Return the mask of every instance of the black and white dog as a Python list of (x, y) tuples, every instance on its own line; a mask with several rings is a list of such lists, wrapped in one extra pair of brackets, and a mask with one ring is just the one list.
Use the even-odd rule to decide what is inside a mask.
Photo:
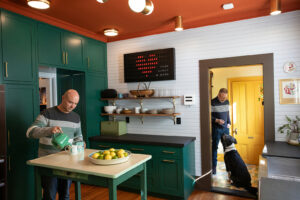
[(240, 156), (235, 147), (234, 144), (238, 144), (235, 138), (229, 135), (223, 134), (221, 138), (221, 142), (223, 146), (224, 150), (224, 159), (226, 168), (226, 172), (227, 171), (232, 184), (238, 187), (242, 187), (252, 194), (257, 195), (257, 188), (252, 187), (251, 184), (251, 177), (249, 173), (246, 165)]

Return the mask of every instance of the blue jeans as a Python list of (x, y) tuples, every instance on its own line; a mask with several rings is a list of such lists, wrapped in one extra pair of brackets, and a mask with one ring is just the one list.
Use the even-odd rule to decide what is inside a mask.
[(42, 176), (41, 181), (42, 181), (43, 193), (43, 200), (54, 200), (56, 199), (56, 195), (57, 191), (59, 195), (59, 200), (69, 200), (69, 189), (72, 182), (71, 180), (60, 179), (55, 177), (46, 176)]
[(222, 135), (225, 134), (229, 135), (229, 128), (222, 128), (212, 127), (212, 165), (213, 169), (216, 168), (217, 164), (217, 153), (219, 142), (221, 138)]

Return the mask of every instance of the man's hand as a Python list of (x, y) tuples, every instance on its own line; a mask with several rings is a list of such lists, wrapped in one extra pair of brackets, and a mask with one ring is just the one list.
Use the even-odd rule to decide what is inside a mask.
[(52, 134), (61, 133), (63, 133), (62, 129), (60, 128), (62, 127), (56, 126), (52, 128), (51, 131)]
[(226, 122), (225, 121), (221, 119), (217, 119), (214, 121), (220, 125), (222, 125)]

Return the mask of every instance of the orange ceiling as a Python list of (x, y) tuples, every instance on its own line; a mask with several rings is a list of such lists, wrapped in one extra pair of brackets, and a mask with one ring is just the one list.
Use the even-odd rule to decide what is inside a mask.
[[(153, 13), (149, 15), (144, 15), (139, 13), (135, 13), (131, 11), (128, 5), (128, 0), (109, 0), (103, 4), (99, 3), (95, 0), (52, 0), (50, 8), (46, 10), (39, 10), (31, 8), (27, 6), (26, 0), (0, 0), (0, 6), (4, 8), (24, 15), (48, 23), (106, 42), (116, 41), (131, 38), (162, 33), (174, 31), (174, 20), (175, 16), (181, 15), (183, 19), (183, 23), (184, 29), (194, 28), (209, 25), (222, 23), (263, 16), (269, 15), (270, 5), (270, 0), (152, 0), (154, 7)], [(281, 0), (282, 13), (300, 9), (300, 0)], [(115, 28), (119, 30), (119, 36), (109, 38), (102, 35), (105, 28)], [(234, 3), (234, 9), (230, 10), (223, 10), (221, 6), (225, 3)]]

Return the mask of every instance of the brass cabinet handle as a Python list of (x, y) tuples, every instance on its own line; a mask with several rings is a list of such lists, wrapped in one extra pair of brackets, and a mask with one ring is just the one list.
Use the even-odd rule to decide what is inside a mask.
[(175, 154), (176, 152), (167, 151), (163, 150), (162, 152), (168, 154)]
[(101, 145), (97, 145), (102, 148), (109, 148), (110, 146)]
[(164, 162), (170, 163), (174, 163), (176, 161), (172, 160), (161, 160)]
[(65, 64), (65, 52), (62, 53), (63, 55), (62, 54), (63, 64)]
[(5, 77), (8, 77), (8, 62), (4, 62), (5, 66)]
[(10, 162), (11, 164), (10, 160), (10, 156), (8, 156), (8, 170), (11, 171), (11, 165)]
[(66, 64), (68, 64), (68, 53), (66, 51)]
[(88, 67), (90, 67), (90, 61), (89, 57), (87, 57)]
[(254, 139), (254, 137), (253, 136), (249, 136), (248, 139)]
[(10, 131), (8, 129), (8, 146), (10, 146)]
[(131, 148), (131, 150), (140, 151), (144, 151), (144, 149), (135, 148)]

